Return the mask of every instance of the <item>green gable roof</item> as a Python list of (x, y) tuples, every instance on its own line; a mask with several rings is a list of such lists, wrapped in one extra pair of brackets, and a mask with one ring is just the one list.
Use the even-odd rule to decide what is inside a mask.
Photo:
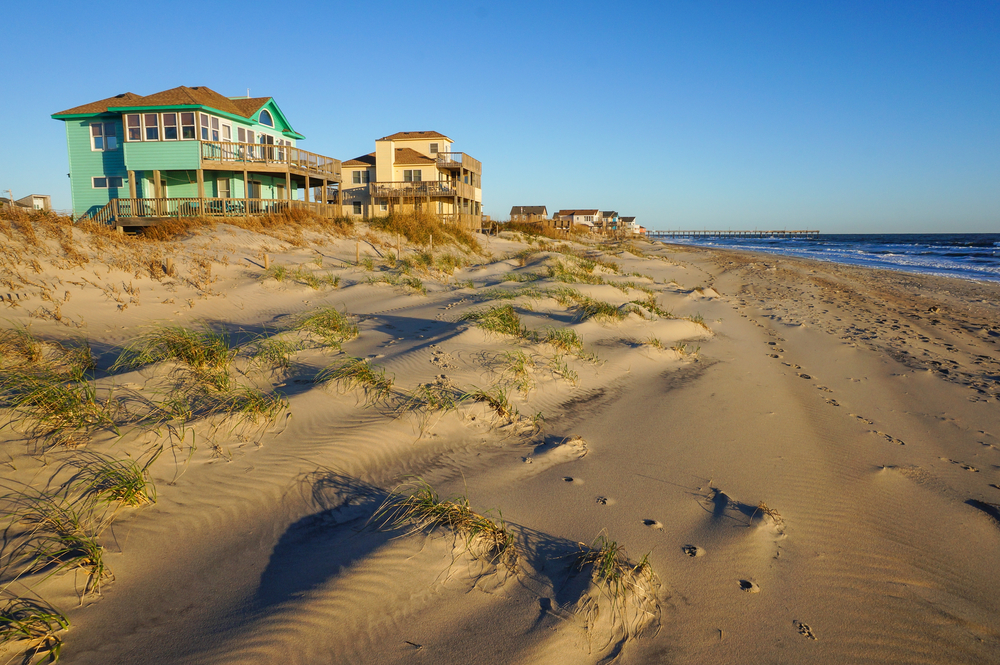
[(138, 112), (165, 109), (197, 109), (211, 111), (238, 121), (258, 124), (259, 111), (266, 107), (275, 122), (274, 129), (287, 136), (299, 139), (306, 138), (293, 130), (286, 118), (271, 97), (250, 98), (228, 98), (204, 86), (196, 87), (182, 86), (145, 96), (128, 92), (113, 97), (72, 108), (52, 115), (53, 118), (63, 120), (109, 113)]

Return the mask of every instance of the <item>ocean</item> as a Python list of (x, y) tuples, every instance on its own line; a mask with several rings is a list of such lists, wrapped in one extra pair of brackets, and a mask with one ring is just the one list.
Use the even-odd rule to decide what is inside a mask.
[(759, 238), (718, 238), (666, 239), (671, 243), (745, 250), (827, 261), (844, 264), (960, 278), (970, 280), (1000, 282), (1000, 233), (987, 234), (823, 234), (807, 239)]

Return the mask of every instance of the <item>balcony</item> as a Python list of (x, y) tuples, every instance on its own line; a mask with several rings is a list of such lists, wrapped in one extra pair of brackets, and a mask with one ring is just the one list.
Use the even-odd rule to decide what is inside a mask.
[(186, 198), (115, 198), (88, 218), (95, 223), (118, 226), (151, 226), (168, 219), (204, 217), (253, 217), (280, 214), (292, 209), (305, 209), (316, 216), (334, 218), (339, 214), (339, 206), (335, 204), (276, 199), (240, 199), (209, 197), (190, 197)]
[(437, 164), (440, 168), (449, 169), (463, 169), (481, 176), (482, 173), (482, 166), (481, 162), (461, 152), (437, 152), (436, 157)]
[(281, 173), (288, 172), (313, 178), (341, 182), (341, 160), (303, 150), (293, 146), (215, 141), (201, 141), (201, 160), (203, 168), (209, 168), (231, 170), (249, 170)]
[(475, 196), (475, 191), (473, 187), (462, 182), (444, 181), (385, 181), (369, 183), (369, 193), (372, 198), (413, 198), (456, 197), (473, 200)]

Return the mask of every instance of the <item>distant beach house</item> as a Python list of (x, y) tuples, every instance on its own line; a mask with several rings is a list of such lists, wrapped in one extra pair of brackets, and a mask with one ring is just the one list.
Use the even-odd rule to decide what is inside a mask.
[(547, 206), (512, 206), (510, 213), (510, 221), (527, 222), (532, 222), (544, 220), (548, 219)]
[(600, 211), (596, 209), (568, 209), (564, 210), (559, 210), (552, 218), (570, 222), (572, 228), (583, 226), (587, 230), (593, 230), (594, 226), (598, 223)]
[(599, 222), (596, 230), (607, 235), (613, 235), (618, 231), (619, 214), (615, 211), (601, 211)]
[(13, 200), (7, 197), (0, 198), (0, 206), (30, 210), (46, 211), (51, 210), (51, 198), (49, 195), (34, 194)]
[(295, 143), (305, 137), (295, 131), (275, 101), (269, 97), (245, 98), (224, 96), (206, 87), (180, 87), (144, 96), (128, 92), (56, 113), (52, 117), (65, 123), (68, 149), (74, 218), (88, 216), (96, 221), (121, 226), (143, 226), (176, 216), (243, 216), (278, 212), (294, 206), (305, 206), (324, 216), (337, 216), (341, 165), (339, 160), (298, 149)]
[(411, 131), (392, 134), (376, 140), (374, 152), (343, 162), (343, 202), (345, 214), (366, 218), (385, 216), (392, 212), (407, 210), (426, 211), (465, 228), (479, 230), (482, 224), (482, 163), (465, 153), (452, 151), (453, 140), (437, 131)]
[(620, 217), (620, 224), (622, 229), (626, 234), (635, 235), (646, 235), (646, 229), (637, 223), (636, 223), (634, 215), (630, 217)]

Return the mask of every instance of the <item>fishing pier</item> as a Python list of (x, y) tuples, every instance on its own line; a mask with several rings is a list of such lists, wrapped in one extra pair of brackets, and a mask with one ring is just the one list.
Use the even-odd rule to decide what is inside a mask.
[(661, 239), (666, 238), (768, 238), (807, 239), (814, 238), (820, 234), (820, 230), (650, 230), (647, 234), (650, 239), (657, 238)]

